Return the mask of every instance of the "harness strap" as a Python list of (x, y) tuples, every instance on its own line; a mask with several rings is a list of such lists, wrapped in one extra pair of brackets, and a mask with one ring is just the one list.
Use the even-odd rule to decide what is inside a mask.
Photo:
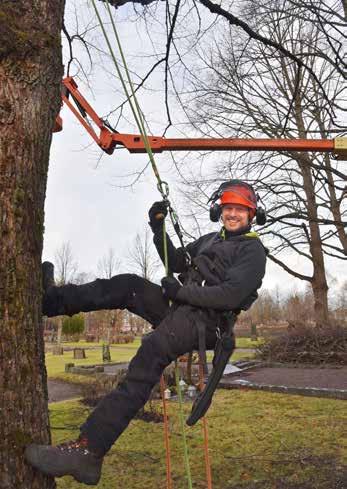
[(213, 369), (209, 377), (204, 390), (197, 397), (193, 405), (191, 413), (186, 422), (189, 426), (194, 425), (207, 411), (212, 401), (213, 395), (223, 374), (225, 368), (234, 349), (233, 330), (237, 317), (238, 312), (239, 311), (228, 313), (228, 322), (226, 330), (216, 344), (215, 353), (213, 364)]
[(206, 327), (202, 321), (201, 320), (197, 322), (198, 336), (198, 350), (201, 366), (202, 366), (203, 374), (206, 378), (208, 375), (208, 369), (206, 351)]

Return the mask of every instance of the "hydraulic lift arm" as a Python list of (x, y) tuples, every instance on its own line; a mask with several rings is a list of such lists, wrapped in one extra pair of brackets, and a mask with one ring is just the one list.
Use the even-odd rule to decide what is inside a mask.
[[(152, 136), (147, 136), (153, 153), (159, 153), (166, 151), (205, 151), (209, 150), (236, 151), (242, 150), (247, 151), (302, 151), (332, 153), (339, 159), (347, 159), (347, 137), (338, 137), (334, 139), (266, 139), (218, 138), (168, 138)], [(72, 77), (65, 77), (62, 83), (62, 100), (74, 114), (101, 149), (108, 154), (112, 154), (115, 148), (119, 146), (126, 148), (130, 153), (145, 153), (146, 149), (142, 137), (138, 135), (119, 133), (109, 128), (97, 114), (79, 91), (77, 84)], [(62, 131), (62, 118), (58, 116), (55, 127), (54, 132)], [(95, 130), (95, 125), (100, 130), (98, 135)], [(89, 118), (93, 121), (94, 126), (89, 122)], [(75, 103), (71, 103), (70, 97)]]

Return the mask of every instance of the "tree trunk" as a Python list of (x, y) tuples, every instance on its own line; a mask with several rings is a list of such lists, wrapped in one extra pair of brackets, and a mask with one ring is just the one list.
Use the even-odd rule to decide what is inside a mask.
[[(314, 184), (310, 166), (310, 156), (303, 153), (299, 153), (296, 158), (300, 169), (303, 181), (303, 186), (306, 197), (306, 208), (310, 232), (310, 236), (306, 233), (309, 240), (310, 253), (312, 257), (313, 272), (311, 284), (314, 298), (314, 303), (315, 321), (317, 326), (323, 326), (329, 324), (328, 291), (323, 250), (318, 218), (317, 204)], [(303, 113), (301, 94), (298, 92), (295, 98), (294, 111), (299, 137), (304, 138), (306, 134)]]
[(0, 3), (0, 248), (1, 252), (0, 271), (0, 483), (1, 489), (46, 489), (55, 487), (54, 480), (37, 473), (23, 461), (23, 447), (32, 440), (46, 443), (50, 440), (47, 402), (47, 391), (41, 310), (41, 258), (43, 238), (44, 202), (52, 126), (60, 106), (60, 81), (62, 76), (61, 45), (60, 34), (65, 0), (19, 0), (15, 2), (6, 0)]
[[(305, 193), (307, 197), (307, 212), (309, 221), (310, 235), (310, 251), (312, 258), (313, 270), (313, 274), (311, 283), (314, 297), (314, 303), (315, 319), (317, 326), (323, 325), (327, 325), (329, 321), (328, 296), (328, 286), (326, 278), (325, 265), (319, 226), (317, 221), (318, 217), (317, 210), (317, 206), (315, 200), (315, 193), (309, 166), (306, 155), (299, 155), (298, 160), (301, 169)], [(302, 164), (300, 163), (303, 159), (307, 161)]]

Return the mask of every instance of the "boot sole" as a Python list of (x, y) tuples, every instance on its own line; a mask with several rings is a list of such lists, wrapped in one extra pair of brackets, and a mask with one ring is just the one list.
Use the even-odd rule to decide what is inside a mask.
[(40, 467), (35, 467), (34, 465), (35, 468), (46, 475), (54, 477), (57, 477), (72, 476), (77, 482), (86, 484), (87, 485), (97, 485), (100, 479), (100, 475), (98, 476), (94, 476), (88, 477), (87, 478), (85, 473), (82, 474), (78, 472), (65, 472), (63, 473), (58, 470), (54, 471), (53, 469), (52, 471), (46, 470)]
[(31, 451), (26, 450), (25, 455), (26, 461), (35, 468), (46, 475), (54, 477), (72, 476), (77, 482), (83, 483), (87, 485), (97, 485), (100, 479), (101, 475), (101, 467), (98, 474), (88, 474), (88, 470), (81, 472), (82, 471), (72, 469), (68, 471), (54, 467), (44, 468), (40, 463), (39, 454)]

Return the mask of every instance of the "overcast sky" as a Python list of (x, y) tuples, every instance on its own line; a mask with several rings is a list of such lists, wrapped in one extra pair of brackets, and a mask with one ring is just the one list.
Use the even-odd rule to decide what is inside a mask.
[[(98, 261), (110, 248), (114, 249), (123, 261), (122, 272), (127, 268), (126, 259), (129, 248), (137, 232), (143, 232), (148, 220), (147, 212), (153, 202), (161, 199), (156, 187), (156, 181), (150, 167), (133, 188), (122, 188), (134, 179), (125, 176), (144, 167), (148, 161), (146, 155), (131, 155), (125, 150), (116, 151), (112, 156), (102, 154), (70, 111), (65, 107), (61, 114), (64, 121), (64, 132), (54, 134), (51, 151), (45, 211), (44, 259), (53, 261), (56, 250), (64, 243), (69, 242), (78, 265), (79, 271), (96, 274)], [(122, 100), (119, 81), (110, 79), (100, 65), (105, 62), (102, 58), (95, 58), (95, 70), (90, 78), (93, 94), (81, 82), (80, 87), (97, 112), (101, 115), (113, 108)], [(146, 41), (146, 36), (139, 24), (123, 21), (129, 11), (124, 9), (120, 14), (123, 20), (119, 25), (120, 34), (133, 70), (144, 73), (144, 65), (150, 61), (139, 55), (149, 53), (151, 47)], [(148, 91), (140, 95), (140, 103), (151, 125), (152, 133), (159, 135), (165, 126), (165, 110), (162, 97), (154, 90), (162, 88), (162, 78), (159, 74), (153, 77), (151, 88), (155, 91)], [(264, 287), (272, 289), (278, 285), (283, 293), (302, 288), (303, 283), (291, 277), (279, 268), (268, 261), (268, 267)], [(156, 160), (162, 174), (162, 178), (169, 181), (173, 199), (179, 206), (181, 202), (176, 184), (177, 178), (167, 155), (156, 155)], [(338, 280), (334, 287), (340, 285), (345, 275), (342, 271), (342, 263), (331, 260), (329, 264), (329, 277)], [(80, 21), (92, 18), (93, 12), (85, 7), (78, 12)], [(68, 0), (67, 5), (66, 22), (73, 24), (73, 5)], [(297, 257), (287, 257), (288, 261), (306, 273), (311, 272), (301, 265)], [(134, 132), (131, 119), (126, 127), (121, 129), (125, 132)], [(86, 62), (85, 56), (78, 49), (76, 53)], [(106, 67), (111, 72), (115, 71), (111, 64)], [(178, 135), (172, 129), (169, 136)], [(219, 228), (211, 223), (211, 230)], [(101, 36), (96, 29), (95, 36)], [(162, 35), (158, 28), (158, 36)], [(195, 158), (200, 158), (196, 152)]]

